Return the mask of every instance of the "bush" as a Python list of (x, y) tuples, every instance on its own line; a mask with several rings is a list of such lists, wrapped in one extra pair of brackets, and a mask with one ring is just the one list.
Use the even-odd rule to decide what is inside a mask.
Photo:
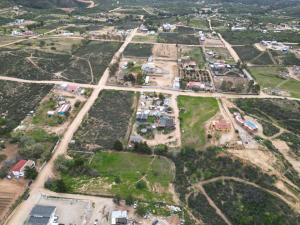
[(113, 148), (114, 150), (121, 151), (123, 150), (123, 145), (121, 141), (120, 140), (116, 140), (118, 141), (115, 141)]
[(146, 142), (143, 142), (139, 143), (135, 143), (134, 146), (133, 151), (139, 153), (148, 154), (152, 154), (152, 150), (148, 145)]
[(167, 155), (168, 151), (168, 146), (166, 145), (159, 145), (155, 147), (154, 150), (154, 154), (159, 155), (163, 155), (163, 156)]
[(142, 190), (147, 189), (147, 185), (145, 181), (141, 180), (137, 182), (135, 186), (136, 188)]
[(69, 192), (69, 191), (66, 185), (62, 179), (52, 179), (54, 180), (48, 179), (50, 180), (47, 180), (44, 186), (48, 189), (55, 192), (64, 193)]

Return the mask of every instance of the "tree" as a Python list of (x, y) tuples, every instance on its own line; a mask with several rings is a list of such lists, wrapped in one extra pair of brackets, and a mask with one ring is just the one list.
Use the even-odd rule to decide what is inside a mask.
[(134, 200), (132, 196), (133, 195), (128, 195), (125, 199), (126, 205), (130, 206), (134, 204)]
[(121, 141), (120, 140), (116, 140), (113, 146), (113, 149), (118, 151), (122, 151), (123, 149), (123, 145)]
[(152, 149), (148, 146), (146, 142), (142, 142), (140, 143), (135, 143), (134, 145), (134, 149), (133, 149), (135, 152), (147, 154), (152, 154)]
[(113, 201), (115, 204), (119, 205), (120, 203), (121, 198), (119, 194), (118, 194), (114, 196)]
[(27, 166), (25, 168), (25, 177), (26, 179), (35, 180), (38, 174), (38, 173), (35, 167), (31, 167)]
[(147, 189), (147, 185), (145, 181), (141, 180), (137, 182), (135, 186), (136, 186), (136, 188), (140, 190)]
[(139, 216), (144, 217), (147, 213), (147, 211), (145, 207), (144, 207), (140, 204), (139, 204), (136, 210), (136, 212)]

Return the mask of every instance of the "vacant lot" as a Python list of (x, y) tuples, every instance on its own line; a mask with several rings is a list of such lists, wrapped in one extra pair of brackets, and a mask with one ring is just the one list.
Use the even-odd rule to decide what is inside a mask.
[(8, 133), (16, 127), (18, 126), (21, 121), (25, 118), (28, 113), (36, 108), (38, 104), (48, 93), (52, 87), (51, 85), (24, 84), (12, 82), (0, 81), (0, 106), (1, 104), (0, 111), (0, 135)]
[(68, 188), (72, 192), (88, 193), (97, 194), (111, 194), (118, 195), (124, 198), (131, 196), (135, 198), (143, 199), (149, 201), (153, 200), (160, 201), (172, 201), (172, 195), (169, 191), (169, 186), (174, 177), (174, 172), (172, 168), (172, 163), (167, 159), (162, 157), (141, 155), (133, 153), (123, 152), (97, 152), (92, 159), (89, 166), (99, 174), (100, 176), (94, 178), (86, 176), (70, 176), (69, 174), (65, 174), (62, 176)]
[(291, 95), (293, 97), (300, 98), (300, 81), (291, 78), (285, 79), (284, 79), (278, 76), (281, 74), (286, 72), (286, 69), (282, 67), (249, 67), (250, 71), (253, 76), (256, 80), (261, 86), (263, 88), (271, 89), (276, 88), (285, 91)]
[(79, 129), (76, 133), (74, 138), (75, 144), (71, 145), (71, 150), (82, 150), (111, 149), (116, 141), (119, 140), (126, 144), (127, 142), (127, 132), (131, 117), (135, 107), (135, 103), (137, 102), (137, 97), (134, 92), (116, 91), (110, 91), (106, 90), (101, 93), (82, 124)]
[[(87, 41), (84, 40), (80, 41), (67, 40), (63, 39), (60, 41), (54, 40), (29, 41), (0, 51), (0, 62), (1, 66), (0, 71), (1, 75), (33, 80), (52, 80), (54, 79), (70, 81), (82, 83), (97, 83), (101, 77), (121, 43), (111, 42)], [(14, 61), (14, 65), (10, 63)]]
[(182, 142), (183, 146), (194, 148), (198, 149), (204, 146), (206, 142), (205, 126), (204, 126), (206, 121), (207, 121), (211, 118), (219, 111), (217, 99), (213, 98), (190, 97), (184, 96), (178, 96), (178, 106), (180, 110), (180, 122), (182, 137)]
[(127, 57), (147, 57), (147, 58), (151, 56), (152, 55), (152, 51), (153, 45), (151, 44), (136, 44), (132, 43), (128, 45), (124, 52), (124, 55)]

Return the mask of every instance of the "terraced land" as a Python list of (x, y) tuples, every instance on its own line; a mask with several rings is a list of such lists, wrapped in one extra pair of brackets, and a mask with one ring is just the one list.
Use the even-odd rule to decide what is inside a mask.
[(82, 83), (87, 83), (96, 84), (109, 64), (114, 54), (121, 45), (121, 43), (113, 42), (88, 41), (72, 40), (71, 41), (63, 39), (59, 40), (55, 39), (35, 41), (29, 41), (10, 47), (12, 48), (1, 49), (0, 54), (0, 64), (3, 65), (0, 69), (0, 75), (13, 77), (30, 80), (61, 80)]
[(74, 139), (75, 143), (70, 146), (70, 150), (77, 150), (88, 151), (100, 149), (111, 149), (115, 141), (119, 140), (126, 144), (128, 139), (128, 129), (132, 115), (135, 109), (138, 96), (133, 92), (106, 90), (101, 92), (97, 100), (89, 112), (79, 129), (76, 133)]

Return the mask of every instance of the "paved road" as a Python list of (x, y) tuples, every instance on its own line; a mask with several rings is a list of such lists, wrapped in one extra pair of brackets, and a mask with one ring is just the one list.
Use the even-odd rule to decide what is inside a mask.
[[(109, 76), (109, 69), (107, 68), (98, 84), (94, 89), (91, 95), (88, 99), (83, 107), (72, 122), (65, 133), (61, 141), (55, 150), (54, 154), (50, 160), (40, 172), (35, 182), (31, 185), (30, 196), (27, 200), (20, 204), (18, 207), (10, 217), (6, 223), (8, 225), (23, 225), (25, 218), (27, 218), (30, 212), (33, 207), (37, 202), (42, 192), (46, 192), (46, 190), (43, 190), (45, 183), (49, 177), (53, 176), (52, 171), (53, 171), (54, 163), (58, 156), (67, 153), (68, 145), (72, 139), (73, 136), (79, 127), (85, 116), (93, 105), (97, 98), (99, 94), (104, 88), (107, 80)], [(136, 28), (127, 38), (124, 43), (112, 59), (111, 63), (114, 63), (118, 57), (122, 54), (126, 47), (130, 42), (136, 32)]]

